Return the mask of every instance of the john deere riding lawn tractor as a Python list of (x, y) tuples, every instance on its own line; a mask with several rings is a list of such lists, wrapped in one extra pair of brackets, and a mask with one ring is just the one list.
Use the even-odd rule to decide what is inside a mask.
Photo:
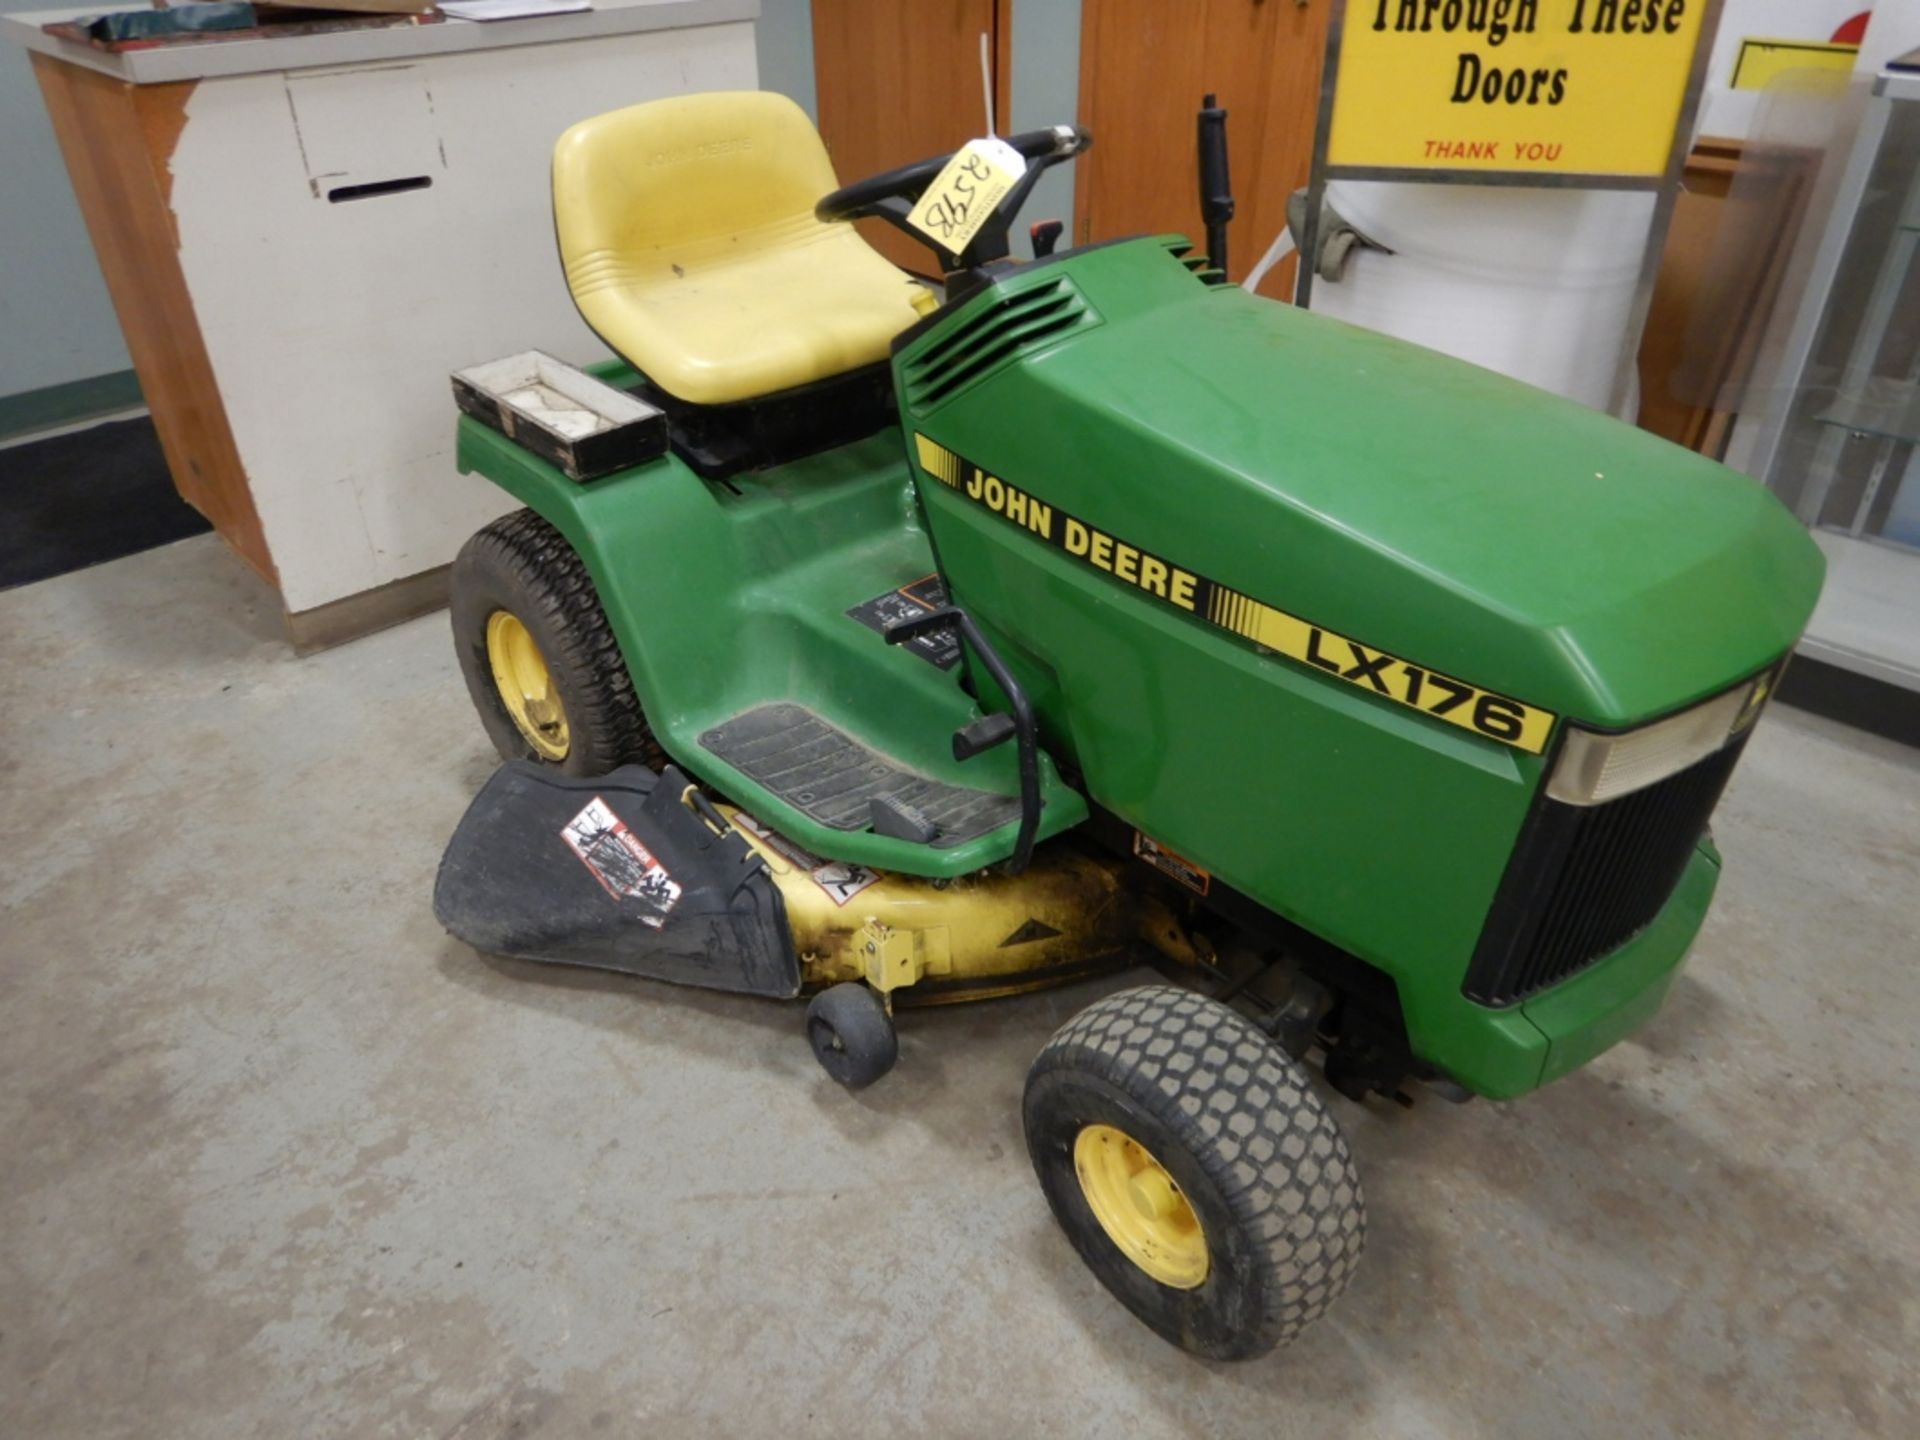
[[(1206, 1356), (1249, 1356), (1293, 1337), (1345, 1289), (1363, 1242), (1362, 1194), (1345, 1139), (1302, 1062), (1354, 1101), (1421, 1083), (1452, 1098), (1518, 1096), (1583, 1065), (1655, 1013), (1703, 920), (1721, 866), (1707, 822), (1817, 597), (1822, 561), (1801, 527), (1757, 485), (1628, 426), (1474, 367), (1231, 288), (1180, 237), (1143, 236), (1010, 260), (1007, 231), (1038, 175), (1090, 143), (1072, 126), (1008, 136), (839, 188), (817, 134), (790, 101), (752, 92), (660, 101), (582, 122), (560, 138), (552, 169), (558, 246), (579, 312), (620, 358), (585, 374), (538, 355), (462, 373), (458, 457), (526, 506), (469, 541), (453, 569), (453, 629), (472, 696), (506, 763), (484, 787), (448, 847), (435, 898), (443, 923), (480, 949), (774, 997), (809, 997), (807, 1029), (821, 1064), (846, 1085), (871, 1083), (895, 1061), (894, 1014), (912, 1003), (1006, 995), (1147, 957), (1177, 982), (1119, 991), (1081, 1011), (1033, 1062), (1023, 1116), (1035, 1170), (1061, 1227), (1109, 1289), (1163, 1336)], [(847, 222), (875, 215), (926, 241), (946, 280), (938, 293), (884, 262)]]

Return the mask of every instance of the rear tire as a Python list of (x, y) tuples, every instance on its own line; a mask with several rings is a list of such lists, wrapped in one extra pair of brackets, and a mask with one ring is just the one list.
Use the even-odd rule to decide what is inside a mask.
[[(1299, 1064), (1235, 1010), (1182, 988), (1153, 986), (1116, 993), (1078, 1013), (1049, 1042), (1030, 1068), (1023, 1117), (1030, 1155), (1053, 1212), (1077, 1251), (1105, 1286), (1156, 1332), (1191, 1352), (1214, 1359), (1246, 1359), (1290, 1342), (1347, 1288), (1363, 1248), (1364, 1200), (1346, 1139)], [(1202, 1278), (1178, 1267), (1179, 1229), (1156, 1252), (1152, 1230), (1142, 1240), (1139, 1216), (1152, 1217), (1154, 1204), (1190, 1228), (1195, 1221), (1206, 1242)], [(1141, 1187), (1116, 1191), (1100, 1175), (1120, 1142), (1130, 1142)], [(1138, 1196), (1139, 1213), (1114, 1210), (1115, 1194)]]
[[(530, 510), (521, 510), (483, 528), (465, 543), (452, 566), (450, 610), (458, 661), (483, 727), (503, 759), (529, 759), (577, 776), (598, 776), (629, 762), (660, 769), (665, 759), (645, 719), (623, 657), (583, 561), (553, 526)], [(545, 730), (516, 719), (489, 649), (489, 629), (518, 635), (500, 616), (516, 621), (537, 651), (527, 664), (551, 674), (553, 701), (536, 717), (550, 722)]]

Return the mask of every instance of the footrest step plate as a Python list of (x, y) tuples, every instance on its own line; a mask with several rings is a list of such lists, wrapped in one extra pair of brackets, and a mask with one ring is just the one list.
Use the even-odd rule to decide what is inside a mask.
[(701, 734), (700, 745), (818, 823), (845, 831), (865, 830), (871, 822), (873, 799), (890, 799), (923, 814), (939, 828), (932, 848), (951, 848), (1019, 819), (1020, 799), (933, 780), (889, 760), (804, 707), (790, 702), (775, 702), (742, 713)]

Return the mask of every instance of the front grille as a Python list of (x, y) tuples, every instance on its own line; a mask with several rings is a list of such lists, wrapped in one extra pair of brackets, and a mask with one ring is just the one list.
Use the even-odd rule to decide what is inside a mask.
[(1566, 978), (1614, 951), (1651, 923), (1676, 888), (1744, 746), (1745, 737), (1658, 783), (1595, 807), (1572, 806), (1540, 797), (1526, 823), (1495, 897), (1464, 987), (1467, 997), (1490, 1006), (1510, 1005)]

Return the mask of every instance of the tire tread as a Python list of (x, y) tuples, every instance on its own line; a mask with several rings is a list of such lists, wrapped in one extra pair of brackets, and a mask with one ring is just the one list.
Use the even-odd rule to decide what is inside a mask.
[[(558, 640), (557, 653), (548, 657), (548, 664), (571, 680), (567, 717), (579, 763), (571, 753), (565, 768), (571, 773), (602, 773), (629, 762), (661, 769), (667, 760), (645, 717), (623, 655), (584, 561), (552, 524), (530, 509), (521, 509), (484, 527), (468, 540), (454, 561), (453, 586), (457, 596), (468, 577), (491, 576), (520, 594)], [(460, 625), (460, 607), (455, 606), (455, 625)], [(465, 660), (466, 638), (458, 636)]]
[(1224, 1004), (1175, 985), (1155, 985), (1119, 992), (1081, 1010), (1055, 1034), (1033, 1063), (1031, 1078), (1059, 1068), (1089, 1073), (1132, 1097), (1172, 1128), (1219, 1189), (1236, 1221), (1253, 1237), (1264, 1275), (1265, 1312), (1257, 1324), (1259, 1350), (1288, 1343), (1330, 1307), (1351, 1281), (1366, 1239), (1365, 1201), (1347, 1141), (1301, 1066), (1247, 1019)]

